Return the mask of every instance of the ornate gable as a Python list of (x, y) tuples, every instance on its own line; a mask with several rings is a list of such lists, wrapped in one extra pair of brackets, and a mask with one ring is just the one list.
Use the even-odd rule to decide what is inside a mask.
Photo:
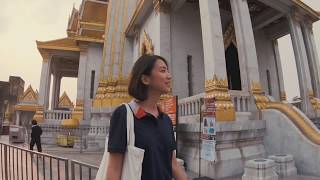
[(31, 85), (29, 85), (29, 86), (25, 92), (24, 93), (22, 97), (21, 96), (19, 102), (22, 103), (37, 103), (38, 99), (38, 93), (34, 91)]
[(60, 108), (64, 108), (73, 109), (74, 107), (74, 105), (68, 96), (66, 92), (63, 93), (63, 94), (59, 99), (58, 107)]

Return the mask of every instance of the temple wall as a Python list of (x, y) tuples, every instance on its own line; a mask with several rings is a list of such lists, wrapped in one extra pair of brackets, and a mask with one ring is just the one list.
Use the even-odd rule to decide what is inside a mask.
[(192, 56), (192, 77), (193, 95), (198, 94), (204, 92), (204, 63), (203, 50), (202, 37), (200, 15), (199, 7), (193, 4), (185, 3), (180, 9), (171, 16), (171, 31), (172, 53), (172, 62), (173, 88), (173, 94), (179, 96), (179, 98), (183, 98), (188, 97), (188, 70), (187, 59), (188, 55)]
[(85, 120), (89, 120), (90, 118), (90, 111), (92, 103), (92, 99), (90, 98), (91, 80), (92, 71), (95, 71), (94, 85), (94, 89), (93, 96), (94, 94), (95, 96), (99, 81), (100, 66), (102, 58), (102, 51), (103, 49), (101, 45), (94, 44), (90, 44), (88, 48), (88, 61), (86, 69), (85, 87), (84, 110), (84, 118)]
[[(140, 46), (144, 36), (144, 30), (148, 34), (151, 39), (153, 43), (159, 41), (159, 37), (157, 35), (158, 28), (157, 23), (156, 15), (154, 11), (145, 19), (145, 20), (142, 26), (141, 27), (139, 37), (134, 41), (133, 50), (133, 56), (134, 56), (133, 60), (136, 61), (140, 56)], [(154, 45), (154, 52), (156, 52), (159, 47), (158, 47)]]
[(193, 116), (189, 116), (179, 117), (181, 122), (188, 122), (179, 124), (179, 129), (177, 145), (178, 153), (178, 157), (184, 160), (186, 167), (186, 169), (196, 174), (216, 179), (225, 178), (229, 178), (241, 175), (244, 170), (244, 165), (245, 161), (256, 158), (265, 158), (266, 152), (263, 143), (263, 138), (265, 131), (265, 120), (238, 120), (234, 122), (217, 122), (216, 127), (217, 134), (216, 137), (216, 161), (215, 163), (200, 159), (200, 134), (201, 136), (200, 127), (200, 115), (195, 115)]
[[(255, 32), (255, 40), (258, 59), (258, 61), (260, 77), (261, 84), (265, 93), (272, 96), (277, 100), (280, 100), (280, 96), (278, 76), (276, 65), (273, 42), (272, 40), (268, 39), (264, 32), (261, 30)], [(267, 69), (270, 73), (270, 82), (271, 94), (269, 94), (267, 75)]]

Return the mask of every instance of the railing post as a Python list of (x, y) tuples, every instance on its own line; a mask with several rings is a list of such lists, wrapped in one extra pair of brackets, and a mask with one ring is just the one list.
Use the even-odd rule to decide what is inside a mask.
[(8, 179), (8, 164), (7, 149), (7, 145), (4, 145), (4, 164), (5, 172), (4, 170), (5, 178), (6, 179)]
[(69, 180), (69, 161), (67, 160), (65, 160), (65, 175), (66, 173), (65, 177), (66, 175), (65, 179), (68, 180)]
[(75, 180), (75, 174), (74, 170), (75, 166), (74, 168), (74, 163), (75, 162), (71, 161), (71, 180)]

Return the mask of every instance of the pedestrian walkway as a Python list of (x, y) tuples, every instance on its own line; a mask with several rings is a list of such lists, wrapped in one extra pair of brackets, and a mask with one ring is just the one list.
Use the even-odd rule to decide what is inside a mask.
[[(56, 156), (67, 159), (70, 159), (90, 164), (95, 166), (99, 166), (103, 155), (103, 152), (84, 152), (80, 154), (79, 150), (77, 149), (60, 147), (56, 146), (48, 145), (44, 145), (43, 147), (43, 151), (44, 153)], [(34, 170), (37, 168), (35, 165), (36, 163), (40, 163), (40, 166), (44, 164), (45, 168), (50, 166), (50, 162), (45, 160), (46, 161), (43, 161), (43, 157), (38, 157), (38, 162), (36, 157), (31, 159), (31, 155), (27, 157), (27, 162), (26, 164), (32, 164), (34, 171), (32, 175), (36, 178), (38, 175), (37, 171)], [(294, 177), (289, 177), (282, 180), (320, 180), (320, 177), (300, 176), (296, 176)], [(0, 143), (4, 143), (8, 144), (9, 140), (8, 136), (0, 136)], [(187, 172), (188, 175), (190, 180), (200, 177), (198, 175), (191, 172)], [(39, 178), (42, 179), (44, 173), (47, 174), (50, 173), (48, 170), (45, 170), (45, 173), (41, 168), (39, 172)], [(28, 144), (14, 144), (14, 146), (20, 146), (18, 147), (28, 148)], [(229, 178), (222, 180), (241, 180), (241, 176), (237, 177)], [(87, 176), (88, 172), (82, 172), (83, 176)], [(55, 161), (52, 166), (56, 166), (58, 165)], [(56, 174), (58, 173), (55, 169), (52, 174)], [(25, 165), (21, 165), (21, 167), (25, 169), (26, 167)], [(76, 170), (76, 173), (80, 173), (79, 170)], [(15, 158), (21, 158), (19, 155)], [(22, 162), (25, 162), (25, 159), (22, 159)], [(64, 176), (63, 173), (61, 176), (65, 177)], [(63, 178), (61, 177), (61, 179), (65, 179)], [(27, 168), (31, 169), (30, 167)]]

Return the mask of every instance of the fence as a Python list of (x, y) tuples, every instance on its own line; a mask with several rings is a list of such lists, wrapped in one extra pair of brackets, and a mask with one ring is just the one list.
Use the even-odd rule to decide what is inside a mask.
[(32, 151), (18, 147), (6, 144), (0, 143), (0, 178), (4, 180), (51, 180), (55, 179), (60, 180), (73, 180), (77, 179), (84, 180), (91, 180), (95, 179), (98, 167), (94, 166), (84, 163), (59, 157), (37, 152)]

